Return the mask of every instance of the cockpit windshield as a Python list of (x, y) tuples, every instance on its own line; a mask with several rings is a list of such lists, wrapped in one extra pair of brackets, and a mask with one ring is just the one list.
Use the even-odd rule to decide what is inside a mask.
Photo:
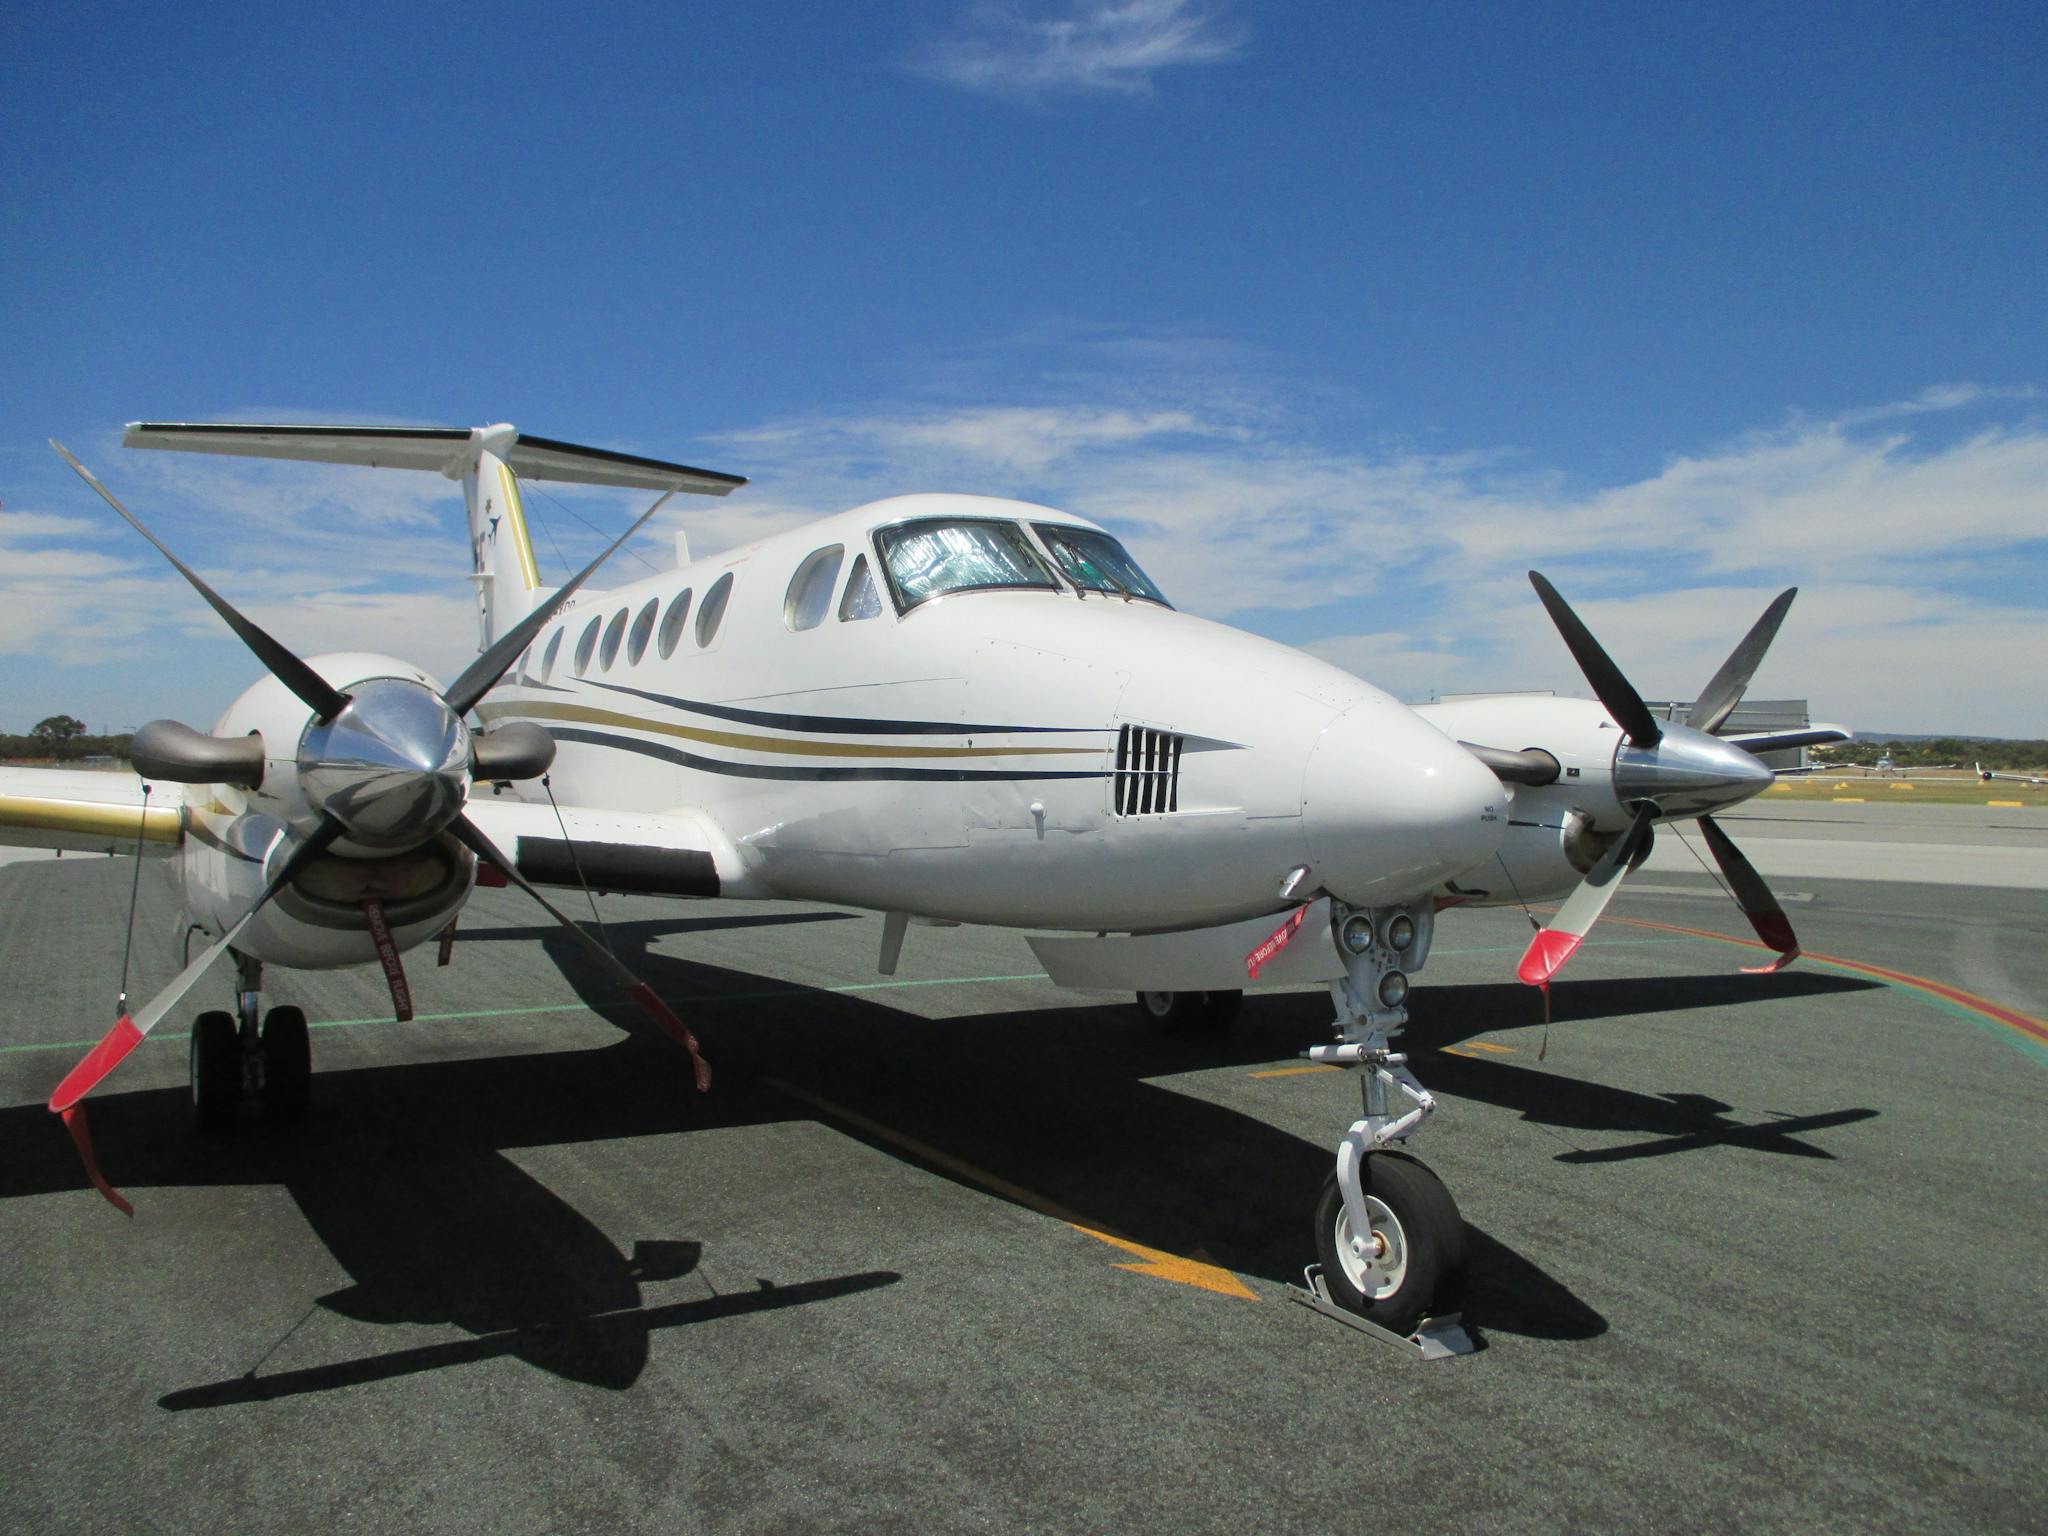
[(1170, 607), (1163, 594), (1116, 540), (1104, 532), (1068, 525), (1038, 523), (1033, 526), (1060, 565), (1061, 570), (1079, 591), (1113, 592), (1128, 598), (1139, 598)]
[(1058, 590), (1058, 583), (1018, 524), (1000, 520), (929, 519), (878, 529), (875, 538), (900, 607), (906, 610), (930, 598), (949, 592), (1009, 588)]

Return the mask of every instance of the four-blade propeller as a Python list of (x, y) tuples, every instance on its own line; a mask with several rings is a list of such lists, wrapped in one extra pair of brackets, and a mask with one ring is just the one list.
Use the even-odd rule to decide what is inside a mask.
[(1550, 924), (1534, 936), (1517, 969), (1522, 982), (1546, 988), (1611, 900), (1628, 868), (1646, 852), (1653, 821), (1695, 816), (1734, 897), (1762, 940), (1780, 953), (1768, 970), (1780, 969), (1798, 956), (1798, 943), (1785, 912), (1751, 864), (1714, 820), (1710, 812), (1738, 803), (1770, 785), (1775, 775), (1753, 753), (1797, 742), (1764, 737), (1724, 740), (1712, 734), (1734, 711), (1797, 594), (1793, 587), (1775, 598), (1703, 690), (1683, 725), (1656, 719), (1633, 686), (1550, 582), (1533, 570), (1528, 578), (1600, 701), (1627, 736), (1614, 757), (1615, 794), (1632, 812), (1631, 822), (1562, 905)]
[[(690, 1052), (699, 1091), (708, 1090), (711, 1075), (689, 1030), (639, 977), (531, 886), (463, 812), (471, 779), (538, 778), (552, 764), (553, 742), (536, 728), (516, 726), (473, 737), (463, 720), (594, 572), (662, 507), (664, 496), (583, 569), (487, 649), (441, 695), (399, 678), (376, 678), (344, 692), (227, 602), (178, 558), (57, 441), (51, 446), (117, 513), (163, 554), (263, 663), (313, 714), (298, 754), (299, 782), (320, 818), (293, 843), (283, 832), (270, 852), (277, 868), (256, 899), (217, 941), (142, 1007), (125, 1014), (59, 1085), (48, 1104), (72, 1133), (94, 1186), (125, 1213), (133, 1208), (113, 1190), (97, 1168), (82, 1100), (126, 1058), (276, 895), (338, 841), (378, 850), (416, 847), (446, 831), (505, 874), (573, 935), (634, 1003)], [(176, 782), (261, 784), (264, 753), (247, 738), (225, 741), (161, 720), (138, 732), (136, 766), (144, 775)]]

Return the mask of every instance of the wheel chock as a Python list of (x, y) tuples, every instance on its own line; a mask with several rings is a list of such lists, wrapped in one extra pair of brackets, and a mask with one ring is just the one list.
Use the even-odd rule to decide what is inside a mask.
[(1374, 1323), (1334, 1302), (1329, 1295), (1319, 1262), (1305, 1267), (1303, 1286), (1286, 1286), (1287, 1298), (1344, 1325), (1392, 1345), (1426, 1362), (1454, 1358), (1474, 1353), (1477, 1346), (1462, 1324), (1462, 1314), (1454, 1313), (1423, 1319), (1412, 1334), (1403, 1335)]

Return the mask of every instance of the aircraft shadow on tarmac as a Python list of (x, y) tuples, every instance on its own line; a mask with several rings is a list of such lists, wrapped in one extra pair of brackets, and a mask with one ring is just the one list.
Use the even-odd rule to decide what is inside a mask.
[[(1568, 1062), (1548, 1071), (1451, 1050), (1473, 1034), (1469, 1020), (1527, 1017), (1529, 989), (1516, 983), (1440, 987), (1417, 997), (1416, 1017), (1402, 1039), (1411, 1054), (1432, 1051), (1426, 1078), (1433, 1089), (1521, 1112), (1526, 1120), (1564, 1130), (1638, 1133), (1655, 1139), (1626, 1146), (1570, 1149), (1555, 1156), (1562, 1163), (1610, 1163), (1722, 1145), (1830, 1161), (1834, 1154), (1796, 1137), (1802, 1133), (1874, 1119), (1878, 1110), (1860, 1107), (1797, 1115), (1777, 1113), (1767, 1122), (1748, 1124), (1731, 1120), (1732, 1105), (1701, 1094), (1677, 1090), (1651, 1096), (1572, 1075)], [(1826, 998), (1885, 989), (1874, 980), (1805, 971), (1768, 977), (1744, 975), (1593, 979), (1556, 985), (1557, 1027), (1562, 1034), (1575, 1022), (1617, 1017), (1672, 1015), (1686, 1010)]]
[[(312, 1115), (291, 1129), (251, 1122), (231, 1138), (195, 1138), (181, 1089), (107, 1094), (94, 1117), (102, 1163), (116, 1180), (159, 1186), (281, 1183), (353, 1284), (318, 1303), (364, 1323), (451, 1324), (472, 1337), (323, 1366), (244, 1376), (166, 1394), (166, 1409), (220, 1406), (353, 1385), (509, 1355), (568, 1380), (622, 1390), (640, 1376), (655, 1332), (717, 1317), (842, 1297), (900, 1280), (883, 1269), (651, 1306), (641, 1286), (689, 1276), (701, 1257), (696, 1242), (672, 1238), (638, 1240), (630, 1254), (502, 1151), (817, 1118), (821, 1100), (845, 1114), (837, 1128), (897, 1158), (932, 1166), (893, 1137), (911, 1138), (958, 1161), (931, 1171), (978, 1189), (969, 1167), (1154, 1249), (1203, 1255), (1232, 1271), (1287, 1282), (1299, 1276), (1309, 1211), (1332, 1151), (1252, 1117), (1146, 1080), (1198, 1069), (1266, 1064), (1328, 1034), (1327, 1001), (1317, 994), (1252, 999), (1230, 1033), (1174, 1037), (1143, 1028), (1130, 1008), (1059, 1007), (931, 1020), (860, 999), (652, 951), (652, 940), (670, 934), (836, 917), (823, 914), (610, 923), (611, 943), (697, 1030), (719, 1073), (711, 1095), (691, 1092), (687, 1059), (615, 994), (560, 930), (484, 930), (470, 940), (537, 936), (579, 996), (623, 1031), (611, 1047), (318, 1072)], [(1794, 1126), (1738, 1127), (1696, 1095), (1643, 1095), (1538, 1071), (1432, 1054), (1425, 1077), (1451, 1094), (1507, 1105), (1542, 1123), (1644, 1132), (1661, 1152), (1717, 1143), (1826, 1156), (1790, 1139)], [(1480, 1329), (1551, 1338), (1588, 1338), (1606, 1330), (1604, 1318), (1526, 1258), (1474, 1227), (1466, 1318)], [(39, 1104), (0, 1111), (0, 1144), (16, 1150), (0, 1173), (0, 1198), (84, 1187), (68, 1142)], [(1682, 998), (1664, 998), (1656, 982), (1583, 982), (1571, 992), (1573, 1017), (1785, 997), (1788, 978), (1684, 981)], [(1496, 1018), (1520, 988), (1444, 987), (1406, 1039), (1416, 1053), (1474, 1034), (1429, 1019)], [(688, 1229), (691, 1193), (687, 1177), (669, 1186), (669, 1217)], [(1800, 1121), (1798, 1130), (1870, 1117), (1849, 1109)], [(1834, 977), (1804, 977), (1808, 993), (1860, 987)]]

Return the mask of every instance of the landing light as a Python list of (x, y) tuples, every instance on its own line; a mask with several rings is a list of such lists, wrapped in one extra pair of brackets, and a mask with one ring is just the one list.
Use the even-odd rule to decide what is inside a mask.
[(1392, 918), (1387, 927), (1386, 938), (1390, 947), (1399, 952), (1405, 952), (1413, 942), (1415, 935), (1415, 923), (1411, 917), (1404, 913)]
[(1409, 979), (1404, 973), (1397, 970), (1388, 972), (1381, 980), (1378, 987), (1378, 997), (1384, 1007), (1391, 1009), (1400, 1007), (1409, 993)]
[(1344, 920), (1340, 928), (1340, 941), (1347, 952), (1353, 955), (1363, 955), (1373, 946), (1374, 934), (1370, 919), (1365, 914), (1354, 914)]

